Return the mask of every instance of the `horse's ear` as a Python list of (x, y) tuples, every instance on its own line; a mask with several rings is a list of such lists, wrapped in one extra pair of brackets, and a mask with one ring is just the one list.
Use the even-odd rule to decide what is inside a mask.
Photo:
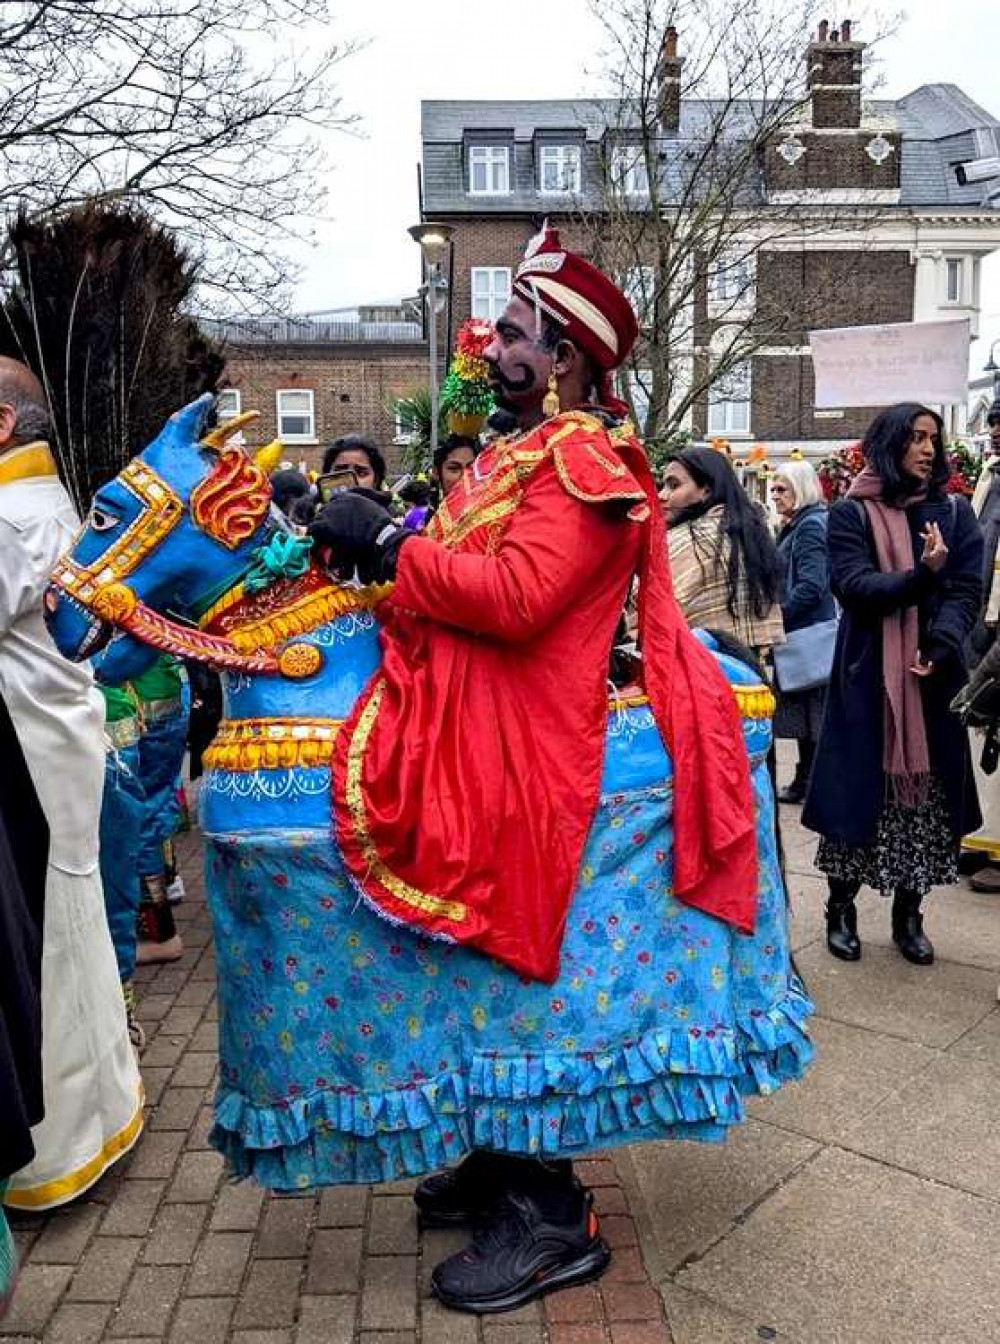
[(189, 441), (197, 441), (214, 404), (214, 396), (210, 393), (205, 393), (173, 414), (169, 423), (175, 434), (185, 438)]

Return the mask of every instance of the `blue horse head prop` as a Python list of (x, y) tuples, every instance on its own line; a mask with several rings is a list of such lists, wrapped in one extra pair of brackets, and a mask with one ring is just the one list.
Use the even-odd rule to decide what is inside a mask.
[(109, 644), (99, 663), (102, 677), (112, 683), (137, 674), (162, 649), (225, 665), (225, 650), (192, 633), (189, 624), (250, 566), (252, 556), (265, 534), (279, 525), (271, 519), (269, 480), (264, 471), (240, 449), (226, 442), (251, 416), (241, 416), (218, 429), (205, 432), (215, 399), (208, 393), (173, 415), (154, 442), (117, 477), (98, 490), (82, 531), (54, 573), (46, 602), (48, 626), (61, 652), (73, 659), (93, 657)]

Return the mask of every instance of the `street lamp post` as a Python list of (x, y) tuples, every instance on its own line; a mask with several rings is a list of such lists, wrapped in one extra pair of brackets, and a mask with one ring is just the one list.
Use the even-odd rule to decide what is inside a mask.
[(431, 420), (430, 427), (430, 450), (432, 462), (438, 447), (438, 379), (437, 322), (447, 288), (447, 281), (441, 273), (441, 264), (454, 230), (450, 225), (430, 222), (425, 222), (408, 229), (409, 234), (420, 246), (427, 278), (421, 289), (427, 303), (429, 359), (429, 385)]
[(989, 373), (993, 375), (993, 390), (994, 400), (1000, 399), (1000, 368), (997, 364), (994, 357), (994, 353), (1000, 341), (1000, 336), (992, 342), (987, 363), (984, 367), (984, 372)]

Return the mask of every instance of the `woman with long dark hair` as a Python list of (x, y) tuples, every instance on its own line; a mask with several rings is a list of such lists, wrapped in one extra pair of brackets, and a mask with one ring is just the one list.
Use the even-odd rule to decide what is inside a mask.
[(940, 416), (922, 405), (907, 402), (882, 412), (871, 424), (861, 446), (866, 467), (828, 517), (828, 543), (833, 591), (843, 609), (822, 729), (802, 820), (822, 837), (815, 863), (828, 877), (827, 940), (831, 954), (848, 961), (861, 956), (854, 901), (862, 884), (893, 895), (892, 937), (903, 956), (914, 964), (929, 965), (935, 953), (922, 928), (921, 902), (932, 886), (956, 882), (959, 839), (980, 824), (967, 735), (948, 705), (966, 679), (963, 646), (977, 618), (980, 603), (982, 538), (968, 500), (944, 493), (949, 474)]
[(675, 594), (689, 626), (728, 632), (759, 655), (785, 639), (779, 602), (781, 590), (780, 567), (775, 543), (762, 510), (753, 503), (738, 480), (726, 455), (714, 449), (689, 448), (671, 457), (666, 464), (660, 495), (665, 507), (669, 531), (669, 556)]

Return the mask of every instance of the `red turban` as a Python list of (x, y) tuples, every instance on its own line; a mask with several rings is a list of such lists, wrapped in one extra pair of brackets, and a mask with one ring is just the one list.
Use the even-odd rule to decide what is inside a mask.
[(605, 376), (600, 389), (604, 403), (616, 409), (623, 405), (613, 397), (609, 373), (625, 361), (639, 333), (636, 317), (627, 297), (611, 280), (586, 259), (562, 247), (558, 231), (546, 222), (540, 233), (532, 239), (515, 277), (514, 291), (564, 329), (567, 337), (592, 359)]

